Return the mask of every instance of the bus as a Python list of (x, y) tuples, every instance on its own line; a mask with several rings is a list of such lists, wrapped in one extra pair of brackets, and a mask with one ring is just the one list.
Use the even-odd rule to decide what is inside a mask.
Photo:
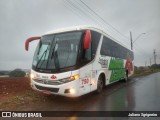
[(121, 80), (127, 81), (129, 77), (133, 74), (134, 70), (133, 60), (134, 58), (133, 52), (123, 45), (119, 43), (114, 39), (103, 31), (97, 28), (88, 26), (77, 26), (73, 27), (65, 28), (48, 32), (41, 36), (37, 36), (28, 38), (25, 43), (25, 48), (28, 52), (30, 42), (35, 40), (39, 40), (37, 47), (34, 54), (31, 72), (30, 76), (32, 89), (41, 92), (45, 94), (54, 94), (69, 97), (78, 97), (85, 94), (89, 93), (93, 91), (100, 93), (105, 86), (115, 82)]

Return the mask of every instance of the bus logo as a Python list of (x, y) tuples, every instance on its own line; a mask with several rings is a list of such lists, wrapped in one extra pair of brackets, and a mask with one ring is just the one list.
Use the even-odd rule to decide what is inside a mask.
[(102, 68), (107, 68), (108, 66), (108, 60), (107, 59), (99, 58), (98, 64), (99, 63), (100, 63)]
[(53, 76), (52, 74), (51, 79), (57, 79), (57, 78), (54, 74)]
[(11, 112), (2, 112), (2, 117), (11, 117)]

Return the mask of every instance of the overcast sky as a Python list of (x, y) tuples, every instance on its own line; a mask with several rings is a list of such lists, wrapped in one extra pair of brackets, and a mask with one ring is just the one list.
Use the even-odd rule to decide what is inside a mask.
[[(131, 30), (134, 41), (141, 33), (147, 33), (140, 36), (134, 44), (134, 52), (135, 58), (134, 63), (138, 66), (144, 66), (146, 61), (148, 66), (150, 63), (150, 57), (153, 64), (153, 49), (156, 49), (157, 57), (157, 63), (160, 63), (160, 4), (160, 0), (82, 0), (82, 2), (79, 0), (0, 0), (0, 70), (12, 70), (16, 68), (30, 69), (31, 67), (34, 51), (38, 42), (33, 42), (30, 44), (30, 48), (28, 52), (26, 52), (24, 47), (25, 41), (28, 37), (33, 36), (38, 36), (43, 34), (48, 31), (60, 28), (78, 25), (89, 25), (96, 26), (103, 29), (107, 33), (113, 37), (118, 41), (130, 48), (130, 37), (129, 33)], [(87, 5), (100, 16), (103, 20), (99, 18), (82, 3), (83, 2)]]

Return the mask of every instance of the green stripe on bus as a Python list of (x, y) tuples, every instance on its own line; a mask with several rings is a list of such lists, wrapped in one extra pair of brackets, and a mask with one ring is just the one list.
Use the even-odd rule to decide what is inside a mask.
[(111, 58), (109, 66), (109, 70), (111, 71), (110, 82), (113, 82), (124, 78), (125, 74), (124, 65), (124, 60), (116, 58)]

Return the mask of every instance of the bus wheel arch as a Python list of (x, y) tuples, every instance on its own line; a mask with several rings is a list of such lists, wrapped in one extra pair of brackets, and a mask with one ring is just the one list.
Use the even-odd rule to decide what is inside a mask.
[(100, 93), (103, 89), (105, 85), (105, 74), (103, 73), (101, 73), (98, 78), (97, 82), (97, 86), (96, 93)]

